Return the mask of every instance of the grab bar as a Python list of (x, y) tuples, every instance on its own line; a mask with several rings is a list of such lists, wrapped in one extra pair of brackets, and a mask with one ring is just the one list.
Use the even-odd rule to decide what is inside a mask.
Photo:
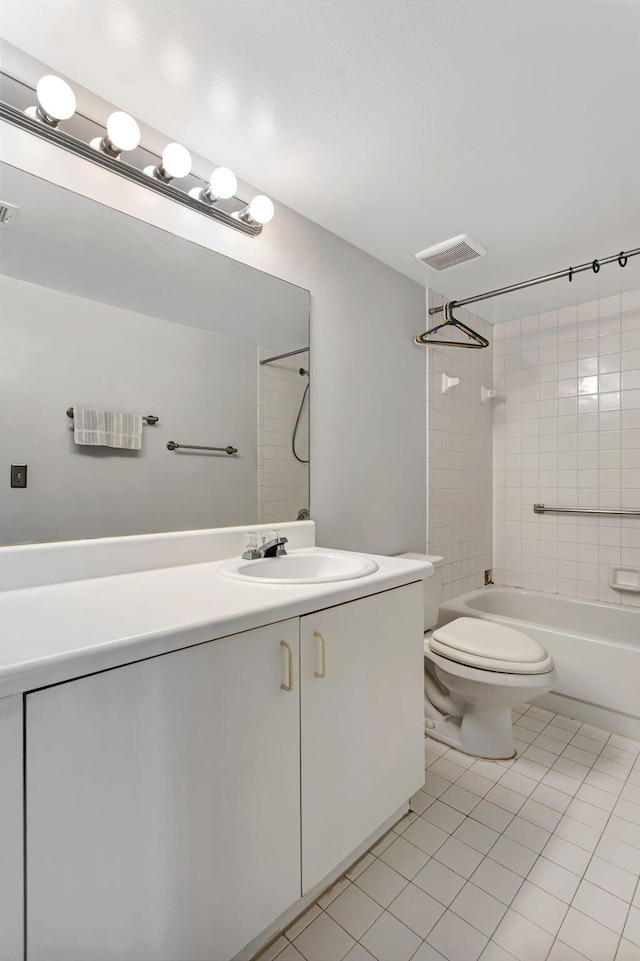
[(588, 509), (572, 508), (550, 507), (538, 503), (533, 505), (533, 509), (535, 514), (554, 513), (567, 513), (576, 514), (599, 515), (630, 516), (636, 516), (640, 517), (640, 511), (608, 509)]
[(171, 441), (167, 442), (167, 449), (171, 451), (178, 449), (203, 450), (206, 451), (217, 451), (224, 452), (229, 455), (236, 454), (239, 450), (233, 446), (221, 447), (190, 445), (181, 444)]

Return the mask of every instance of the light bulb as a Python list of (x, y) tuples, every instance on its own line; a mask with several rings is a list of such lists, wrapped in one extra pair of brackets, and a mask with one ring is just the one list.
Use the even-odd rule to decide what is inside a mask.
[(140, 144), (140, 130), (136, 120), (123, 111), (116, 111), (109, 116), (107, 122), (107, 136), (111, 146), (116, 152), (129, 151), (133, 150)]
[[(192, 164), (191, 156), (187, 149), (177, 143), (170, 143), (163, 150), (161, 163), (157, 166), (151, 165), (143, 168), (143, 172), (166, 183), (175, 178), (184, 178), (190, 173)], [(193, 190), (189, 195), (194, 196)]]
[(237, 189), (237, 180), (232, 171), (227, 168), (221, 167), (215, 169), (211, 175), (209, 185), (204, 188), (194, 187), (188, 192), (191, 197), (204, 203), (213, 204), (222, 199), (228, 199), (234, 196)]
[(186, 148), (177, 143), (170, 143), (163, 149), (162, 158), (161, 171), (166, 179), (181, 178), (185, 177), (190, 173), (192, 164), (191, 156)]
[(211, 198), (222, 199), (228, 199), (234, 196), (237, 189), (237, 179), (230, 169), (223, 167), (217, 167), (211, 175), (209, 191)]
[(107, 136), (95, 138), (90, 141), (90, 146), (103, 152), (117, 159), (123, 151), (129, 151), (135, 149), (140, 144), (140, 132), (137, 122), (129, 115), (118, 110), (110, 115), (107, 121)]
[(274, 206), (271, 200), (267, 197), (263, 195), (257, 195), (249, 204), (247, 212), (250, 219), (261, 224), (265, 224), (271, 221), (274, 215)]
[(62, 79), (53, 75), (46, 75), (39, 80), (36, 89), (38, 108), (31, 107), (25, 112), (30, 116), (35, 117), (51, 126), (56, 127), (60, 121), (69, 119), (76, 111), (76, 98), (70, 86)]

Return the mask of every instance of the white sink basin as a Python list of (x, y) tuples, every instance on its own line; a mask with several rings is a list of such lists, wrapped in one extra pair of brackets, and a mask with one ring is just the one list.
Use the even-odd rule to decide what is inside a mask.
[(370, 575), (378, 570), (378, 565), (372, 560), (361, 555), (344, 552), (319, 551), (312, 548), (295, 550), (284, 556), (254, 560), (230, 559), (221, 562), (218, 568), (219, 573), (232, 579), (271, 584), (312, 584), (352, 579)]

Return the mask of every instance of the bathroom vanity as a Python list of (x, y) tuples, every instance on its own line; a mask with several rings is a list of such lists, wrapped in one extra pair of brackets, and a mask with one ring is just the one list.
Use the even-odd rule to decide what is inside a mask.
[[(298, 585), (242, 583), (219, 574), (220, 561), (241, 552), (244, 530), (234, 529), (1, 549), (0, 580), (23, 579), (23, 586), (0, 592), (0, 767), (2, 771), (0, 837), (6, 855), (0, 862), (0, 959), (107, 961), (187, 961), (248, 957), (406, 811), (408, 798), (423, 784), (422, 648), (423, 580), (434, 571), (425, 562), (378, 557), (376, 572), (350, 580)], [(282, 526), (293, 548), (313, 548), (312, 522)], [(46, 582), (53, 570), (66, 572), (61, 583)]]

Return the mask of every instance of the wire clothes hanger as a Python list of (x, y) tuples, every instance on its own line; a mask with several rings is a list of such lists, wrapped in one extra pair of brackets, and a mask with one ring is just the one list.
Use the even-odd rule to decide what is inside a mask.
[[(485, 337), (474, 330), (455, 317), (452, 312), (455, 302), (450, 300), (444, 307), (445, 321), (417, 336), (415, 342), (422, 345), (440, 345), (448, 347), (456, 347), (466, 349), (480, 349), (489, 347), (489, 342)], [(448, 325), (452, 325), (463, 332), (473, 342), (455, 341), (439, 339), (434, 339), (430, 336)]]

